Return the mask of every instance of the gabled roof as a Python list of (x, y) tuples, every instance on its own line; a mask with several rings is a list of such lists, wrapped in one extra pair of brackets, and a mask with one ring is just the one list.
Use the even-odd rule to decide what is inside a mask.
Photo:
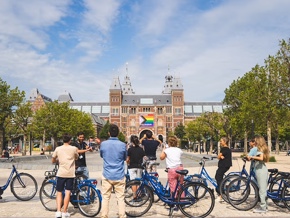
[(58, 98), (58, 102), (73, 102), (74, 101), (70, 93), (65, 91), (65, 93), (61, 94)]
[(30, 96), (29, 96), (27, 101), (32, 102), (34, 102), (38, 96), (39, 95), (40, 95), (42, 99), (46, 102), (52, 102), (52, 99), (40, 93), (38, 89), (36, 88), (32, 89), (32, 90), (30, 94)]

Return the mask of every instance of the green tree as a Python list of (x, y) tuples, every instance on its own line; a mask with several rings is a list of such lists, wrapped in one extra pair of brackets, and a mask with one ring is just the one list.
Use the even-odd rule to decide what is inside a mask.
[(73, 109), (69, 108), (69, 103), (67, 102), (63, 103), (59, 103), (56, 101), (50, 102), (40, 109), (36, 111), (35, 115), (33, 116), (32, 125), (35, 137), (42, 139), (44, 143), (47, 138), (53, 138), (54, 143), (53, 145), (55, 149), (57, 141), (61, 138), (64, 133), (68, 133), (72, 135), (76, 135), (77, 131), (78, 132), (82, 130), (87, 138), (90, 136), (95, 134), (95, 132), (90, 115), (86, 113)]
[(120, 131), (118, 137), (119, 140), (123, 142), (127, 141), (126, 140), (126, 138), (124, 134)]
[(29, 125), (31, 121), (33, 113), (31, 109), (31, 104), (30, 102), (26, 102), (28, 103), (21, 104), (18, 108), (13, 115), (13, 117), (14, 125), (21, 131), (19, 132), (23, 134), (23, 143), (24, 147), (22, 151), (22, 155), (26, 155), (26, 142), (28, 138), (28, 135), (30, 135)]
[(108, 135), (110, 123), (109, 122), (108, 120), (100, 132), (99, 136), (101, 140), (107, 140), (109, 137), (109, 133)]
[(178, 127), (177, 125), (174, 131), (174, 133), (178, 138), (182, 140), (186, 134), (185, 130), (185, 126), (181, 123), (179, 123)]
[(4, 81), (0, 78), (0, 150), (1, 154), (3, 149), (5, 145), (5, 122), (8, 117), (12, 117), (12, 115), (16, 108), (22, 103), (24, 99), (25, 93), (24, 91), (20, 91), (17, 87), (13, 89)]

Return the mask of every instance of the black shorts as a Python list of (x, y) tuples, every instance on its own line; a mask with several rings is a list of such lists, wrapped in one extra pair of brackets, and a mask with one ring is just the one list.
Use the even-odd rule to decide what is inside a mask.
[(74, 178), (67, 178), (57, 177), (56, 188), (57, 191), (61, 192), (65, 189), (66, 190), (72, 190), (73, 188), (73, 184)]

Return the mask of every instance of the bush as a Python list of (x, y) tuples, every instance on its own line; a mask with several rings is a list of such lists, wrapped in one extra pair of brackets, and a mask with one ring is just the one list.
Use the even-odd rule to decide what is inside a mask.
[(270, 156), (269, 161), (270, 162), (277, 162), (275, 156)]

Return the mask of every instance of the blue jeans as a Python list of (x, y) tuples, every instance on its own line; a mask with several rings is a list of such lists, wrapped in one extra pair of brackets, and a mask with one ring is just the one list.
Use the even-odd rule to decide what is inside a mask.
[(85, 175), (88, 179), (89, 177), (89, 171), (87, 167), (78, 167), (76, 171), (83, 171), (83, 175)]

